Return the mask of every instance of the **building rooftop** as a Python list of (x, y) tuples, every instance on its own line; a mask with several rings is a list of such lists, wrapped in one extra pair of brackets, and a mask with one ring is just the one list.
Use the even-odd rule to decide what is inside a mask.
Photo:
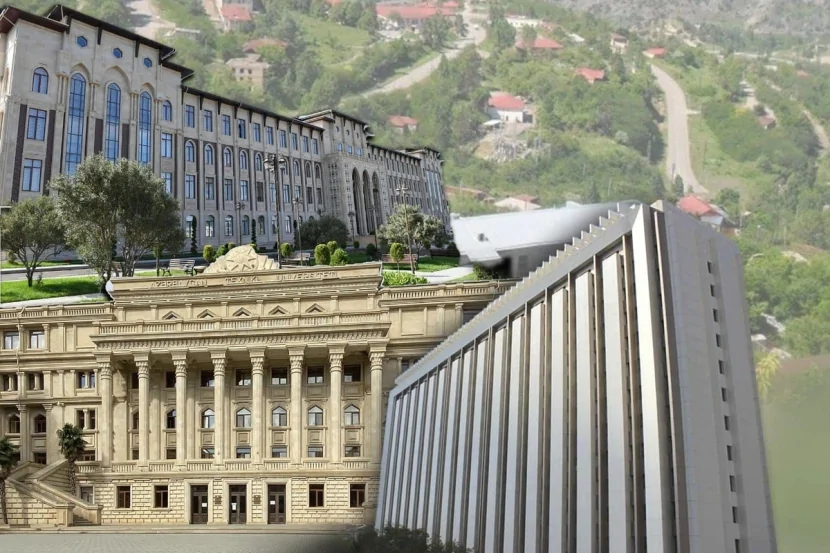
[(286, 42), (278, 39), (270, 38), (261, 38), (248, 41), (243, 45), (243, 53), (257, 53), (260, 48), (267, 46), (276, 46), (284, 48), (288, 45)]
[(252, 21), (252, 16), (250, 11), (246, 6), (233, 4), (222, 6), (221, 12), (222, 18), (230, 22), (248, 22)]
[(394, 127), (402, 128), (403, 127), (414, 126), (418, 125), (418, 120), (414, 118), (408, 116), (402, 115), (393, 115), (388, 117), (388, 123)]
[[(538, 36), (537, 35), (531, 48), (534, 50), (558, 50), (564, 48), (561, 44), (555, 40), (546, 37)], [(521, 48), (525, 48), (524, 42), (520, 39), (515, 43), (516, 47)]]
[(582, 77), (590, 83), (592, 83), (598, 80), (605, 80), (605, 71), (603, 70), (582, 67), (575, 70), (575, 74)]
[(513, 111), (520, 111), (525, 109), (526, 105), (522, 99), (504, 92), (492, 92), (488, 101), (488, 106), (498, 110)]
[(646, 56), (657, 57), (661, 57), (665, 55), (666, 53), (666, 49), (664, 48), (652, 48), (648, 49), (643, 52)]
[(257, 68), (268, 69), (269, 64), (261, 60), (261, 56), (258, 54), (248, 54), (244, 57), (234, 58), (229, 59), (225, 64), (229, 66), (240, 67)]
[(454, 15), (458, 8), (458, 4), (453, 2), (445, 2), (442, 6), (426, 3), (412, 5), (398, 4), (381, 4), (377, 5), (376, 10), (377, 16), (386, 19), (390, 18), (393, 13), (397, 13), (403, 20), (425, 20), (440, 14), (446, 16)]

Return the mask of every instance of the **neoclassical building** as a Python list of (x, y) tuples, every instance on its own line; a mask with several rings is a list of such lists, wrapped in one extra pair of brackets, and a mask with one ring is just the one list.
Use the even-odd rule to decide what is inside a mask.
[[(49, 306), (0, 311), (3, 347), (0, 351), (0, 434), (19, 446), (21, 462), (8, 481), (11, 524), (45, 525), (89, 522), (94, 523), (256, 524), (310, 522), (355, 523), (373, 520), (378, 488), (385, 397), (398, 375), (501, 294), (511, 283), (479, 282), (394, 288), (382, 287), (380, 264), (276, 269), (274, 262), (243, 245), (215, 262), (199, 277), (115, 278), (112, 303)], [(80, 485), (73, 495), (54, 433), (67, 422), (81, 426), (88, 451), (78, 464)]]
[(72, 174), (85, 157), (99, 153), (112, 160), (127, 158), (150, 166), (181, 205), (181, 222), (188, 236), (196, 232), (197, 244), (248, 243), (254, 227), (260, 244), (294, 240), (295, 224), (323, 215), (333, 215), (344, 221), (356, 237), (370, 235), (401, 202), (411, 204), (449, 224), (439, 153), (427, 148), (399, 151), (375, 145), (367, 123), (332, 110), (297, 117), (282, 115), (187, 86), (193, 71), (174, 62), (175, 49), (58, 4), (42, 17), (8, 6), (0, 18), (0, 61), (4, 67), (0, 84), (0, 165), (2, 206), (47, 193), (50, 179), (60, 173)]

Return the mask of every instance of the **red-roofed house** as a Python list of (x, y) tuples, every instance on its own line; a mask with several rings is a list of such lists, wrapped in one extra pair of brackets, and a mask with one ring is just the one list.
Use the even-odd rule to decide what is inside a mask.
[(589, 84), (593, 84), (597, 81), (601, 81), (605, 79), (605, 72), (601, 70), (594, 69), (582, 67), (576, 70), (575, 74), (584, 78)]
[(677, 207), (688, 214), (711, 226), (720, 232), (727, 234), (734, 234), (736, 226), (729, 220), (728, 215), (723, 209), (716, 205), (708, 202), (694, 195), (688, 195), (678, 200)]
[(259, 49), (265, 46), (275, 46), (284, 48), (288, 45), (286, 42), (278, 39), (270, 38), (262, 38), (258, 39), (253, 39), (243, 44), (243, 52), (247, 54), (254, 53), (258, 53)]
[(227, 31), (253, 21), (251, 12), (246, 6), (240, 5), (234, 5), (233, 4), (222, 7), (220, 14), (223, 25)]
[(624, 36), (615, 33), (611, 35), (610, 45), (612, 52), (622, 54), (626, 52), (628, 45), (628, 39)]
[[(555, 51), (564, 48), (561, 44), (554, 40), (546, 37), (537, 36), (531, 48), (532, 52), (551, 51)], [(517, 48), (524, 49), (526, 48), (521, 39), (518, 39), (515, 45)]]
[(802, 70), (798, 70), (795, 74), (799, 77), (808, 77), (810, 74), (806, 71)]
[(388, 123), (399, 132), (402, 133), (407, 130), (412, 131), (417, 130), (418, 120), (408, 116), (400, 115), (393, 115), (388, 118)]
[(458, 4), (455, 2), (445, 2), (440, 7), (430, 3), (393, 5), (387, 4), (378, 4), (376, 7), (376, 13), (379, 18), (388, 22), (393, 16), (393, 14), (397, 14), (402, 21), (403, 27), (416, 28), (420, 28), (426, 20), (439, 14), (448, 17), (455, 15), (458, 9)]
[(666, 52), (666, 48), (651, 48), (644, 51), (643, 54), (647, 57), (652, 59), (655, 58), (661, 58), (665, 56)]
[(526, 116), (526, 104), (522, 99), (503, 92), (492, 92), (488, 102), (487, 114), (492, 118), (507, 122), (525, 122)]

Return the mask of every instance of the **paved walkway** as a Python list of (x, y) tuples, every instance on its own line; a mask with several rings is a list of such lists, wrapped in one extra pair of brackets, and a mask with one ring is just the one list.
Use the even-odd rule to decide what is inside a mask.
[(100, 293), (89, 294), (70, 296), (63, 296), (33, 300), (14, 302), (0, 303), (0, 309), (13, 309), (25, 307), (34, 307), (48, 305), (62, 305), (89, 302), (96, 302), (105, 299), (104, 295)]

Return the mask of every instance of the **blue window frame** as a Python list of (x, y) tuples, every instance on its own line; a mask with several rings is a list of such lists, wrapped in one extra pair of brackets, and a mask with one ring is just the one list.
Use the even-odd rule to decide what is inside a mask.
[(76, 43), (79, 47), (83, 48), (87, 47), (88, 43), (88, 41), (85, 37), (81, 36), (80, 36), (76, 38)]
[(23, 164), (22, 191), (39, 192), (41, 187), (42, 169), (42, 160), (36, 159), (25, 159)]
[(247, 180), (240, 180), (240, 190), (239, 201), (248, 201), (249, 197), (249, 184)]
[(239, 168), (242, 169), (247, 170), (248, 168), (248, 157), (246, 152), (244, 151), (240, 151), (239, 158), (240, 158), (239, 163)]
[(118, 48), (114, 48), (112, 52), (114, 57), (119, 59), (122, 58), (123, 54), (122, 50)]
[(74, 175), (77, 166), (81, 161), (83, 153), (83, 141), (85, 110), (86, 79), (81, 75), (77, 73), (71, 76), (67, 117), (65, 168), (64, 172), (70, 175)]
[(314, 138), (313, 140), (312, 138), (312, 153), (316, 155), (319, 154), (319, 144), (318, 139)]
[(195, 107), (190, 105), (185, 105), (185, 126), (189, 128), (195, 128)]
[(163, 172), (161, 175), (165, 185), (165, 192), (172, 195), (173, 190), (172, 189), (173, 174), (170, 172)]
[(149, 164), (151, 161), (152, 137), (151, 133), (152, 113), (152, 99), (149, 93), (145, 91), (141, 93), (139, 105), (139, 119), (138, 142), (138, 161), (143, 164)]
[(173, 139), (172, 134), (168, 133), (161, 133), (161, 156), (164, 158), (171, 158), (173, 153)]
[(213, 112), (208, 110), (204, 110), (203, 114), (204, 124), (204, 130), (208, 132), (213, 132)]
[(259, 123), (253, 123), (253, 137), (256, 142), (261, 142), (261, 127)]
[(274, 131), (273, 127), (268, 126), (267, 128), (266, 126), (266, 141), (268, 145), (273, 145), (274, 143)]
[(241, 140), (246, 138), (247, 125), (245, 120), (239, 117), (238, 122), (238, 136)]
[(307, 136), (303, 136), (302, 139), (302, 150), (305, 154), (309, 152), (309, 139)]
[(107, 86), (106, 120), (105, 143), (105, 157), (111, 161), (115, 161), (121, 157), (120, 146), (121, 124), (120, 114), (121, 102), (121, 90), (116, 84), (112, 83)]
[(194, 142), (189, 140), (185, 145), (185, 158), (186, 162), (196, 162), (195, 146)]
[(291, 137), (292, 149), (297, 150), (299, 149), (298, 136), (296, 133), (291, 133)]
[(222, 115), (223, 134), (229, 136), (231, 135), (231, 120), (229, 115)]
[(29, 109), (27, 125), (27, 139), (42, 141), (45, 140), (45, 133), (47, 118), (47, 113), (45, 110), (33, 109)]
[(279, 134), (279, 146), (282, 148), (287, 148), (287, 135), (286, 131), (280, 129)]
[(48, 74), (46, 70), (40, 67), (39, 67), (34, 70), (33, 75), (32, 91), (36, 93), (44, 94), (48, 94)]
[(224, 201), (232, 201), (234, 196), (233, 193), (233, 179), (224, 179), (223, 196)]
[(148, 68), (151, 68), (153, 64), (150, 58), (149, 57), (145, 57), (143, 61), (144, 66)]
[(205, 165), (214, 165), (214, 151), (212, 145), (206, 144), (204, 148), (204, 161)]
[(192, 174), (186, 174), (185, 177), (185, 195), (186, 199), (196, 199), (196, 176)]
[(164, 101), (162, 105), (162, 119), (165, 121), (172, 121), (172, 104), (168, 101)]

